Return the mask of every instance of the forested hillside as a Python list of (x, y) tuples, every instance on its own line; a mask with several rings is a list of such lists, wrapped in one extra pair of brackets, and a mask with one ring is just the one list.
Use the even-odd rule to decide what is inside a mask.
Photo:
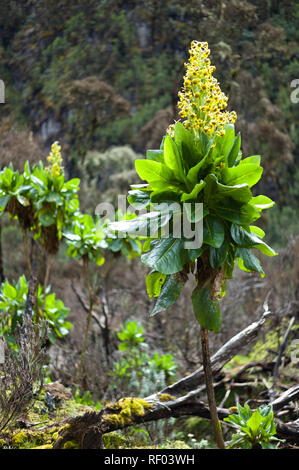
[[(197, 370), (204, 358), (200, 348), (200, 328), (192, 310), (192, 270), (203, 252), (182, 259), (181, 268), (163, 271), (140, 259), (146, 243), (129, 235), (121, 239), (112, 238), (105, 224), (99, 229), (95, 215), (97, 205), (102, 202), (117, 204), (117, 195), (127, 195), (130, 186), (145, 181), (152, 184), (135, 165), (151, 149), (161, 149), (147, 158), (158, 164), (168, 126), (182, 120), (177, 97), (184, 84), (184, 75), (192, 41), (208, 43), (213, 72), (228, 100), (228, 110), (237, 112), (233, 138), (236, 146), (238, 132), (242, 137), (241, 150), (244, 158), (251, 156), (250, 166), (260, 154), (263, 171), (252, 183), (252, 194), (241, 195), (242, 204), (261, 194), (266, 195), (253, 237), (265, 235), (266, 243), (254, 258), (242, 258), (221, 294), (222, 328), (209, 327), (211, 353), (219, 418), (223, 421), (235, 405), (249, 403), (251, 410), (272, 401), (281, 448), (299, 446), (298, 413), (294, 400), (298, 397), (298, 363), (293, 360), (298, 321), (299, 94), (299, 7), (296, 2), (269, 0), (164, 0), (122, 1), (118, 0), (0, 1), (0, 78), (5, 86), (5, 103), (0, 105), (0, 333), (15, 354), (44, 365), (42, 370), (30, 369), (30, 380), (16, 367), (23, 381), (29, 380), (28, 402), (22, 404), (20, 399), (8, 400), (11, 391), (17, 389), (18, 378), (8, 376), (7, 388), (0, 384), (0, 447), (99, 447), (89, 429), (101, 418), (101, 447), (214, 448), (217, 444), (209, 420), (209, 408), (201, 402), (193, 402), (195, 388), (204, 387), (204, 374), (201, 368), (191, 389), (178, 381)], [(225, 234), (229, 222), (244, 232), (231, 233), (234, 243), (242, 250), (264, 244), (261, 240), (242, 245), (252, 220), (224, 218)], [(178, 272), (172, 292), (173, 302), (163, 298), (159, 314), (148, 318), (165, 282), (172, 282)], [(202, 191), (207, 181), (195, 180), (181, 191), (180, 201), (190, 201)], [(251, 324), (255, 324), (250, 340), (240, 339), (240, 348), (231, 349), (228, 340)], [(134, 185), (133, 196), (146, 208), (147, 192)], [(218, 160), (212, 175), (217, 184), (227, 163)], [(31, 423), (43, 421), (48, 430), (31, 434)], [(30, 352), (24, 347), (22, 324), (32, 340)], [(31, 387), (45, 375), (45, 387), (33, 393)], [(226, 154), (232, 166), (242, 158), (238, 152)], [(231, 440), (231, 427), (224, 423), (225, 441)], [(190, 392), (191, 402), (180, 404), (178, 398)], [(118, 213), (118, 222), (127, 223), (132, 216)], [(222, 260), (211, 266), (216, 271), (227, 259), (228, 248)], [(224, 345), (224, 362), (213, 356)], [(76, 416), (80, 417), (67, 428), (63, 420)], [(224, 240), (219, 245), (206, 241), (214, 254)], [(34, 356), (41, 343), (45, 352)], [(34, 325), (29, 325), (28, 312), (34, 317)], [(213, 171), (207, 166), (202, 180)], [(233, 210), (240, 203), (230, 198)], [(165, 408), (155, 401), (170, 402)], [(44, 337), (44, 322), (49, 330)], [(196, 273), (197, 286), (202, 281)]]

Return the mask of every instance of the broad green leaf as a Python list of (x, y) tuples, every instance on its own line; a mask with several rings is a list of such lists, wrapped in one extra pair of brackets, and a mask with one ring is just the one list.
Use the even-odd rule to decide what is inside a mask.
[(263, 168), (258, 165), (247, 163), (249, 164), (244, 164), (231, 168), (224, 168), (221, 172), (221, 177), (224, 184), (232, 186), (237, 185), (244, 184), (248, 184), (249, 188), (256, 184), (259, 180), (262, 174)]
[(199, 194), (205, 186), (206, 184), (205, 182), (201, 180), (200, 183), (196, 184), (193, 189), (190, 193), (183, 193), (181, 197), (181, 200), (182, 202), (186, 202), (192, 200), (196, 200)]
[(153, 191), (150, 196), (150, 201), (153, 203), (161, 203), (169, 201), (181, 202), (179, 201), (181, 200), (180, 195), (181, 191), (176, 191), (166, 190), (164, 191)]
[(205, 179), (206, 184), (205, 193), (205, 201), (209, 206), (213, 206), (213, 202), (216, 200), (220, 200), (224, 197), (229, 197), (235, 200), (240, 202), (245, 203), (249, 202), (252, 198), (252, 194), (249, 188), (248, 184), (242, 184), (233, 186), (225, 185), (219, 182), (214, 174), (209, 174)]
[(235, 138), (235, 134), (234, 125), (230, 124), (228, 124), (224, 127), (225, 132), (224, 136), (220, 136), (216, 138), (216, 145), (215, 150), (217, 154), (223, 156), (226, 160), (234, 144)]
[(143, 263), (161, 273), (168, 274), (173, 274), (178, 272), (182, 270), (184, 265), (189, 262), (187, 250), (184, 249), (184, 241), (180, 238), (174, 238), (170, 237), (168, 238), (163, 238), (153, 241), (151, 245), (153, 246), (150, 252), (142, 255), (141, 259)]
[(262, 449), (276, 449), (277, 447), (275, 443), (267, 442), (261, 442), (261, 445)]
[(133, 190), (137, 189), (136, 190), (148, 191), (149, 193), (151, 190), (149, 188), (149, 184), (147, 183), (145, 184), (136, 184), (130, 185), (131, 189)]
[(68, 240), (72, 242), (76, 241), (80, 241), (81, 240), (81, 236), (72, 232), (68, 232), (64, 231), (63, 234), (64, 237)]
[(58, 193), (50, 191), (49, 192), (46, 197), (46, 201), (48, 202), (52, 202), (58, 205), (63, 205), (63, 201), (62, 197)]
[(93, 260), (98, 266), (102, 266), (105, 262), (105, 258), (99, 253), (97, 251), (97, 256), (95, 256)]
[(229, 198), (225, 198), (215, 202), (213, 208), (217, 216), (226, 220), (242, 225), (249, 225), (260, 217), (260, 213), (253, 206), (249, 204), (243, 204), (237, 201), (233, 200)]
[(52, 214), (52, 213), (48, 211), (44, 211), (39, 214), (39, 219), (42, 225), (47, 227), (55, 223), (55, 219)]
[(201, 326), (217, 334), (220, 330), (221, 324), (221, 316), (219, 302), (218, 300), (211, 300), (210, 295), (210, 290), (209, 285), (201, 289), (195, 289), (192, 294), (192, 299), (193, 309), (197, 320)]
[(234, 246), (230, 245), (226, 259), (223, 266), (224, 268), (224, 275), (226, 279), (232, 279), (233, 275), (234, 268), (235, 264), (235, 253), (236, 249)]
[(247, 163), (253, 164), (260, 165), (261, 161), (261, 156), (259, 155), (254, 155), (256, 156), (251, 156), (244, 159), (240, 160), (240, 165), (243, 164), (249, 164)]
[(130, 246), (134, 253), (138, 253), (140, 255), (142, 251), (141, 246), (141, 242), (139, 240), (129, 237), (127, 240), (127, 242)]
[(31, 175), (31, 179), (34, 184), (35, 184), (43, 190), (47, 189), (46, 188), (46, 182), (44, 177), (42, 180), (42, 175), (40, 171), (39, 174), (40, 178), (34, 175)]
[(0, 207), (3, 211), (5, 209), (9, 201), (11, 196), (9, 195), (4, 195), (6, 196), (1, 196), (0, 199)]
[(178, 180), (184, 183), (186, 178), (180, 153), (175, 143), (169, 135), (167, 135), (164, 142), (164, 161), (165, 165), (172, 170), (177, 180)]
[(258, 249), (260, 252), (266, 255), (272, 257), (272, 256), (276, 256), (279, 254), (273, 250), (270, 246), (263, 242), (264, 243), (260, 243), (254, 246), (254, 248)]
[(16, 288), (7, 282), (5, 282), (3, 289), (3, 294), (9, 299), (13, 299), (15, 298), (17, 293)]
[(263, 420), (263, 416), (260, 414), (259, 410), (255, 410), (254, 412), (247, 422), (247, 427), (251, 430), (253, 438), (254, 437), (257, 435), (257, 434), (261, 424)]
[(207, 246), (206, 245), (202, 245), (200, 248), (196, 249), (189, 249), (187, 250), (189, 259), (192, 262), (199, 258), (207, 248)]
[(177, 275), (171, 275), (167, 276), (166, 280), (163, 286), (160, 294), (157, 300), (155, 307), (150, 315), (151, 317), (162, 311), (167, 309), (174, 304), (179, 297), (182, 289), (184, 285), (184, 281)]
[(244, 421), (245, 424), (251, 416), (251, 411), (249, 406), (246, 402), (244, 405), (244, 407), (241, 406), (239, 402), (237, 406), (239, 414)]
[(187, 180), (193, 185), (197, 185), (195, 184), (199, 183), (199, 173), (209, 161), (210, 157), (210, 152), (208, 151), (204, 157), (203, 156), (202, 160), (189, 170), (189, 171), (187, 175)]
[(223, 264), (228, 254), (229, 246), (229, 242), (225, 237), (224, 240), (222, 244), (219, 248), (211, 247), (210, 250), (210, 255), (209, 260), (210, 258), (210, 264), (212, 268), (217, 269)]
[(209, 215), (209, 210), (204, 206), (199, 203), (194, 202), (190, 203), (191, 202), (188, 202), (184, 203), (184, 211), (187, 216), (188, 221), (192, 223), (196, 223), (203, 219), (208, 213)]
[(203, 243), (219, 248), (222, 244), (224, 240), (224, 234), (225, 234), (223, 222), (219, 219), (211, 215), (207, 215), (204, 219), (203, 224)]
[(149, 238), (147, 238), (144, 242), (142, 248), (142, 252), (146, 252), (150, 250), (150, 245), (152, 240)]
[(116, 238), (110, 241), (109, 240), (108, 246), (109, 250), (113, 251), (111, 252), (116, 252), (120, 251), (121, 248), (123, 244), (124, 239), (120, 238)]
[(240, 258), (238, 260), (238, 266), (243, 270), (251, 272), (259, 272), (263, 278), (264, 272), (260, 263), (260, 262), (250, 250), (251, 249), (242, 248), (238, 248), (236, 251), (236, 258)]
[(184, 125), (179, 122), (175, 124), (174, 136), (175, 142), (179, 150), (183, 160), (185, 168), (189, 169), (195, 165), (200, 160), (199, 153), (195, 145), (193, 136), (191, 132), (186, 129)]
[(157, 297), (160, 295), (162, 287), (166, 279), (166, 275), (155, 271), (150, 273), (146, 276), (146, 286), (148, 295), (150, 299)]
[(265, 196), (261, 195), (252, 198), (249, 203), (254, 206), (257, 210), (261, 210), (270, 208), (271, 207), (276, 203), (269, 198)]
[(129, 220), (123, 220), (114, 222), (110, 222), (108, 226), (109, 230), (125, 233), (131, 234), (135, 236), (139, 236), (146, 237), (151, 236), (152, 238), (157, 237), (158, 229), (166, 225), (169, 221), (173, 215), (174, 211), (169, 210), (161, 211), (156, 210), (139, 216), (133, 219)]
[(232, 223), (231, 228), (231, 235), (236, 244), (241, 247), (249, 248), (254, 246), (259, 243), (264, 243), (263, 241), (259, 239), (256, 235), (243, 229), (243, 228), (238, 225)]
[(250, 231), (259, 237), (262, 238), (265, 236), (265, 232), (259, 227), (250, 225), (249, 227)]
[(268, 256), (274, 256), (278, 254), (262, 240), (258, 236), (251, 232), (248, 232), (237, 225), (232, 224), (231, 229), (231, 235), (236, 244), (241, 247), (246, 248), (256, 248), (260, 250), (264, 254)]
[(164, 150), (147, 150), (146, 154), (146, 158), (149, 160), (151, 160), (163, 163), (164, 162), (163, 151)]
[(2, 181), (2, 185), (7, 188), (9, 188), (11, 187), (14, 175), (14, 171), (13, 170), (9, 168), (5, 168), (2, 173), (1, 175)]
[(136, 170), (141, 179), (148, 181), (152, 187), (156, 182), (160, 185), (165, 189), (169, 189), (169, 185), (175, 182), (175, 178), (174, 174), (170, 168), (163, 164), (155, 161), (147, 160), (136, 160), (135, 163)]
[(74, 178), (64, 183), (62, 190), (62, 192), (65, 192), (65, 190), (79, 190), (80, 180), (79, 178)]
[(67, 207), (70, 212), (75, 212), (79, 207), (79, 199), (76, 197), (75, 197), (69, 201), (68, 202)]
[(135, 189), (136, 190), (130, 190), (128, 193), (128, 197), (127, 199), (130, 205), (135, 208), (135, 209), (140, 210), (144, 209), (150, 202), (150, 197), (148, 193), (148, 192)]
[(232, 167), (234, 164), (237, 158), (240, 151), (241, 143), (241, 136), (239, 132), (238, 134), (235, 138), (233, 145), (227, 157), (227, 163), (228, 167)]
[(28, 199), (25, 197), (19, 194), (17, 196), (18, 203), (19, 202), (22, 206), (27, 207), (28, 207), (30, 203)]

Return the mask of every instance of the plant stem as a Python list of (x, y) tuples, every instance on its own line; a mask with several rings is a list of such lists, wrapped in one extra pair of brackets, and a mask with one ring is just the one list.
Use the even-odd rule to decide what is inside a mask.
[(24, 250), (27, 265), (28, 273), (28, 278), (30, 277), (31, 271), (31, 263), (29, 251), (28, 240), (27, 233), (26, 229), (22, 226), (21, 227), (23, 240)]
[(203, 359), (203, 366), (205, 374), (206, 386), (208, 400), (211, 418), (212, 425), (215, 437), (217, 444), (220, 449), (225, 449), (225, 445), (224, 440), (222, 435), (221, 426), (218, 416), (215, 398), (213, 383), (213, 379), (211, 366), (208, 335), (208, 331), (205, 327), (201, 327), (200, 332), (202, 349)]
[[(51, 262), (52, 264), (53, 255), (49, 253), (46, 252), (46, 267), (44, 280), (43, 289), (43, 293), (44, 297), (42, 311), (43, 312), (45, 311), (46, 299), (46, 290), (49, 280), (50, 276)], [(37, 322), (38, 324), (40, 320), (40, 316), (38, 308), (37, 317)]]
[(88, 311), (85, 332), (81, 352), (80, 361), (76, 380), (78, 384), (82, 375), (85, 356), (87, 347), (90, 325), (92, 316), (93, 304), (93, 295), (88, 266), (89, 266), (89, 260), (87, 256), (83, 256), (83, 268), (84, 278), (89, 294), (89, 307)]
[(3, 256), (2, 243), (2, 221), (0, 221), (0, 281), (1, 283), (4, 282), (5, 278), (4, 273)]
[(53, 256), (52, 254), (46, 254), (46, 268), (44, 282), (44, 291), (45, 293), (49, 280), (50, 276), (50, 272)]

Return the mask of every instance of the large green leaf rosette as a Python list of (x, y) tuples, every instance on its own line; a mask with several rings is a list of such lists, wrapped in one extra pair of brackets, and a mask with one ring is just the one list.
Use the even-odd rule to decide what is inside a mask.
[[(191, 133), (179, 122), (175, 124), (174, 138), (167, 135), (164, 139), (160, 150), (148, 151), (146, 159), (136, 160), (136, 170), (142, 180), (146, 181), (147, 185), (136, 185), (129, 193), (128, 199), (131, 205), (143, 209), (156, 208), (130, 221), (111, 224), (111, 228), (138, 234), (138, 227), (142, 235), (149, 221), (156, 221), (156, 238), (147, 238), (144, 244), (144, 252), (141, 259), (152, 271), (147, 277), (146, 283), (148, 292), (151, 298), (158, 297), (152, 315), (168, 308), (177, 300), (195, 260), (203, 256), (208, 257), (211, 269), (221, 271), (222, 280), (220, 288), (211, 299), (210, 286), (194, 290), (193, 303), (196, 307), (198, 321), (205, 327), (218, 333), (221, 323), (220, 319), (219, 298), (225, 294), (225, 279), (231, 278), (235, 261), (242, 270), (264, 274), (261, 264), (251, 249), (256, 249), (265, 255), (273, 256), (277, 253), (263, 241), (264, 232), (254, 224), (263, 210), (273, 206), (274, 202), (266, 196), (253, 196), (252, 187), (261, 179), (262, 171), (259, 155), (243, 158), (240, 150), (241, 142), (240, 135), (235, 135), (234, 125), (230, 124), (225, 126), (225, 135), (209, 138), (204, 133), (196, 142)], [(192, 208), (197, 203), (203, 203), (202, 217), (203, 231), (202, 247), (185, 249), (185, 237), (175, 238), (171, 232), (173, 219), (179, 215), (183, 216), (184, 206), (187, 202), (192, 211), (187, 212), (190, 224), (194, 223)], [(162, 203), (172, 209), (174, 201), (181, 210), (171, 214), (167, 217), (155, 209)], [(169, 237), (163, 237), (163, 223), (168, 225)]]
[[(256, 155), (243, 158), (241, 150), (241, 136), (235, 132), (233, 113), (222, 112), (220, 108), (226, 106), (226, 98), (211, 75), (213, 68), (206, 63), (207, 47), (197, 45), (191, 48), (191, 56), (180, 99), (181, 116), (188, 119), (171, 126), (162, 141), (160, 149), (147, 151), (145, 159), (135, 160), (136, 170), (143, 183), (133, 185), (127, 200), (136, 209), (144, 211), (132, 221), (111, 223), (111, 229), (144, 237), (142, 260), (151, 270), (146, 279), (147, 291), (151, 299), (157, 298), (152, 315), (168, 308), (177, 300), (189, 274), (194, 272), (197, 284), (192, 296), (195, 315), (201, 326), (213, 332), (220, 332), (221, 318), (219, 301), (225, 294), (225, 283), (232, 275), (235, 263), (245, 272), (257, 272), (264, 276), (261, 264), (254, 251), (258, 250), (269, 257), (277, 254), (263, 240), (264, 232), (254, 224), (260, 217), (263, 210), (273, 206), (274, 202), (266, 196), (252, 194), (252, 189), (262, 177), (261, 157)], [(198, 73), (200, 63), (207, 73)], [(190, 229), (188, 236), (184, 229), (187, 223)], [(200, 239), (200, 244), (190, 243)], [(210, 82), (206, 78), (208, 73)]]

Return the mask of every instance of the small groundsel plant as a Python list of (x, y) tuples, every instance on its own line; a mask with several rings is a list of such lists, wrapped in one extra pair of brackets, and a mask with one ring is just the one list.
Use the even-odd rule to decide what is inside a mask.
[(137, 394), (140, 396), (146, 396), (154, 393), (157, 383), (161, 388), (165, 387), (170, 380), (175, 377), (177, 366), (172, 354), (161, 354), (155, 351), (151, 356), (147, 351), (149, 346), (145, 341), (144, 334), (144, 330), (141, 324), (134, 320), (128, 320), (117, 334), (119, 341), (118, 350), (122, 352), (120, 360), (114, 363), (113, 371), (109, 374), (116, 379), (112, 386), (116, 389), (122, 389), (128, 392)]
[[(266, 196), (254, 196), (251, 189), (260, 179), (263, 171), (259, 154), (243, 158), (241, 147), (241, 136), (235, 133), (234, 123), (237, 117), (234, 111), (226, 111), (228, 99), (221, 90), (218, 81), (213, 75), (214, 67), (210, 64), (208, 43), (193, 41), (190, 48), (183, 88), (179, 95), (178, 105), (182, 120), (171, 125), (163, 139), (159, 150), (147, 150), (146, 159), (136, 159), (135, 166), (138, 174), (145, 183), (134, 185), (128, 196), (129, 203), (138, 209), (146, 209), (147, 213), (143, 213), (133, 220), (115, 222), (110, 225), (110, 229), (128, 233), (142, 233), (150, 227), (143, 248), (142, 260), (151, 270), (146, 279), (147, 291), (151, 299), (157, 298), (152, 315), (167, 309), (176, 302), (189, 276), (193, 275), (196, 283), (191, 299), (195, 316), (201, 327), (201, 340), (208, 397), (213, 427), (218, 447), (223, 448), (224, 443), (218, 418), (213, 388), (208, 339), (208, 331), (219, 333), (221, 326), (220, 302), (226, 291), (226, 280), (232, 278), (235, 262), (245, 272), (257, 272), (265, 276), (259, 260), (251, 250), (256, 249), (269, 257), (277, 254), (263, 240), (265, 233), (253, 223), (260, 218), (262, 210), (273, 206), (274, 202)], [(196, 247), (187, 243), (195, 241), (200, 222), (203, 226), (202, 246)], [(184, 216), (194, 231), (189, 235), (184, 232)], [(198, 210), (196, 203), (201, 203), (202, 210)], [(160, 205), (153, 208), (153, 203)]]
[(103, 407), (102, 403), (98, 401), (94, 401), (91, 392), (88, 390), (83, 393), (82, 394), (79, 388), (75, 392), (74, 397), (75, 401), (80, 404), (87, 406), (90, 406), (100, 411)]
[(238, 408), (238, 414), (233, 414), (223, 420), (235, 426), (236, 432), (232, 435), (232, 439), (228, 444), (228, 448), (233, 449), (237, 448), (250, 449), (254, 448), (271, 449), (276, 449), (279, 443), (283, 441), (275, 437), (276, 431), (276, 426), (274, 422), (274, 414), (271, 406), (265, 405), (261, 406), (252, 413), (247, 403), (242, 407), (239, 403)]
[[(28, 282), (23, 274), (17, 282), (9, 283), (7, 280), (0, 285), (0, 334), (5, 338), (7, 342), (13, 349), (17, 349), (17, 345), (15, 335), (16, 328), (18, 324), (22, 325), (28, 293)], [(48, 327), (48, 339), (54, 344), (57, 338), (61, 338), (68, 334), (72, 324), (66, 320), (69, 310), (60, 299), (56, 299), (55, 293), (50, 293), (50, 286), (44, 291), (41, 285), (38, 285), (35, 304), (33, 308), (33, 320), (36, 321), (36, 317), (44, 321)]]

